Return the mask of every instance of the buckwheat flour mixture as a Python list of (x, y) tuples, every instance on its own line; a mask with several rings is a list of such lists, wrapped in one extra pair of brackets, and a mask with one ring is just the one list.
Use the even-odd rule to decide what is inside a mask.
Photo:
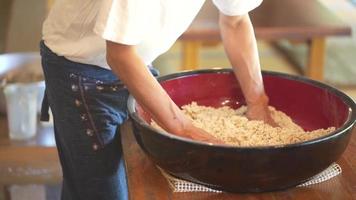
[[(261, 121), (249, 120), (244, 115), (247, 110), (247, 106), (243, 106), (236, 110), (226, 106), (218, 108), (197, 105), (196, 101), (191, 103), (182, 107), (183, 112), (192, 120), (194, 125), (205, 130), (217, 138), (218, 138), (229, 144), (237, 146), (268, 146), (289, 144), (301, 142), (309, 140), (323, 136), (335, 130), (335, 127), (330, 127), (326, 129), (321, 129), (310, 131), (305, 131), (299, 126), (293, 122), (291, 118), (282, 112), (272, 107), (268, 107), (271, 111), (272, 117), (279, 126), (280, 127), (273, 127)], [(155, 122), (151, 122), (154, 127), (159, 128)]]

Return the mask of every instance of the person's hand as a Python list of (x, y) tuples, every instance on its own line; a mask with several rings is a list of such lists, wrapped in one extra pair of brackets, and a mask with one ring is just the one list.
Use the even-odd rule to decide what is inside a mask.
[(273, 127), (278, 127), (278, 125), (273, 119), (270, 111), (268, 108), (268, 97), (265, 95), (264, 95), (256, 101), (255, 102), (251, 102), (247, 104), (247, 111), (246, 115), (249, 120), (256, 120), (263, 121)]
[(190, 124), (185, 128), (184, 132), (179, 134), (180, 136), (185, 137), (190, 139), (208, 143), (217, 144), (225, 144), (223, 141), (213, 136), (204, 130), (197, 127), (192, 124)]

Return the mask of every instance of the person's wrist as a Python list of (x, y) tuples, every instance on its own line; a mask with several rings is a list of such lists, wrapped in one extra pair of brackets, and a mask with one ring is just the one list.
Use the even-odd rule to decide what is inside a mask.
[(246, 115), (248, 119), (253, 120), (260, 120), (264, 121), (267, 119), (268, 111), (268, 104), (269, 100), (267, 96), (267, 95), (264, 94), (262, 95), (254, 101), (247, 102), (247, 110)]
[(269, 100), (268, 96), (264, 93), (260, 94), (257, 98), (251, 99), (246, 99), (246, 103), (248, 107), (255, 107), (268, 106)]
[(193, 128), (194, 127), (192, 121), (188, 118), (183, 115), (182, 115), (178, 117), (173, 121), (171, 121), (172, 123), (172, 125), (170, 129), (170, 132), (177, 135), (185, 137), (190, 135), (189, 134)]

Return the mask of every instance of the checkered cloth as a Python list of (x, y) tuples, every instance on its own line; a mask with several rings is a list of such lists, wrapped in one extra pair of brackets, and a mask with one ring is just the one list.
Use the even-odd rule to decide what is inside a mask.
[[(212, 189), (205, 186), (187, 181), (173, 177), (162, 170), (162, 169), (158, 167), (163, 175), (167, 180), (169, 184), (173, 191), (174, 192), (208, 192), (221, 193), (222, 191)], [(320, 173), (312, 177), (310, 180), (299, 185), (296, 187), (303, 187), (323, 182), (328, 180), (340, 174), (342, 171), (341, 167), (338, 164), (334, 163), (331, 165), (326, 169)]]

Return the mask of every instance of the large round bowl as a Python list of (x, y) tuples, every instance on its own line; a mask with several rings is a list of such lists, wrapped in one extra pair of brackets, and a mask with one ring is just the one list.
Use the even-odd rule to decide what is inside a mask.
[[(135, 102), (134, 98), (130, 97), (128, 107), (133, 126), (135, 136), (138, 143), (153, 162), (173, 176), (210, 187), (215, 189), (233, 192), (257, 192), (277, 190), (295, 186), (306, 181), (311, 177), (322, 171), (339, 158), (347, 146), (354, 127), (356, 116), (356, 109), (355, 102), (342, 92), (325, 84), (302, 77), (273, 72), (262, 72), (266, 91), (270, 99), (270, 104), (289, 115), (294, 121), (306, 130), (312, 130), (321, 128), (336, 127), (335, 131), (323, 137), (300, 143), (277, 146), (251, 147), (236, 147), (225, 145), (211, 145), (166, 133), (151, 127), (151, 117)], [(245, 103), (240, 87), (230, 69), (213, 69), (178, 73), (162, 77), (158, 80), (176, 104), (181, 106), (196, 100), (198, 104), (216, 107), (226, 105), (236, 108)]]

